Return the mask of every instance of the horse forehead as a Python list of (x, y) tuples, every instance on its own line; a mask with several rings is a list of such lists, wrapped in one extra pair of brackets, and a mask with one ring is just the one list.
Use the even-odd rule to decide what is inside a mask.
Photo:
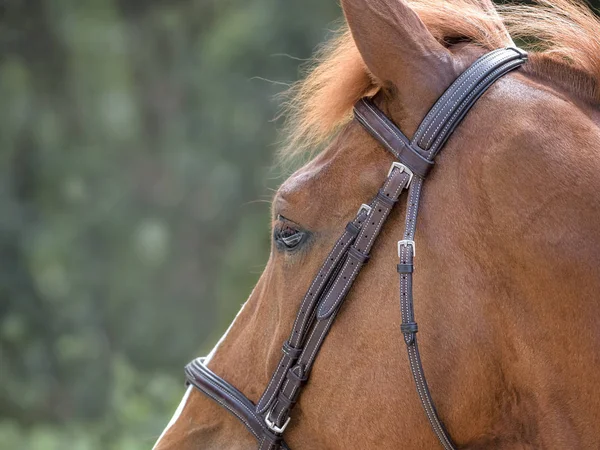
[(349, 145), (342, 148), (332, 149), (319, 156), (297, 171), (284, 181), (278, 190), (276, 197), (286, 201), (292, 202), (296, 199), (302, 199), (302, 195), (311, 197), (318, 192), (318, 197), (323, 200), (329, 194), (334, 197), (339, 196), (341, 190), (346, 197), (349, 193), (349, 188), (355, 189), (359, 191), (373, 189), (374, 181), (379, 182), (382, 177), (382, 169), (386, 164), (384, 158), (378, 158), (379, 154), (375, 155), (360, 146)]
[(293, 173), (282, 185), (280, 189), (286, 193), (291, 193), (299, 190), (303, 190), (311, 186), (318, 185), (328, 182), (332, 176), (345, 170), (343, 162), (347, 158), (349, 154), (354, 153), (353, 145), (349, 142), (341, 146), (339, 142), (335, 141), (324, 150)]
[(288, 197), (306, 189), (315, 183), (320, 177), (321, 168), (316, 168), (305, 166), (297, 171), (284, 182), (282, 184), (279, 190), (279, 194), (284, 197)]

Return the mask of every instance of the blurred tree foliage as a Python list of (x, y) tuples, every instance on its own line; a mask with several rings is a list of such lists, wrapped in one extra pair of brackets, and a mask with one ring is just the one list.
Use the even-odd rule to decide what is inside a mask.
[(244, 301), (266, 262), (269, 242), (269, 187), (276, 185), (270, 166), (277, 136), (273, 119), (279, 104), (272, 98), (285, 87), (263, 79), (288, 83), (298, 78), (298, 60), (285, 55), (306, 59), (327, 33), (328, 24), (341, 14), (335, 2), (256, 0), (0, 0), (0, 278), (0, 447), (15, 449), (150, 449), (183, 393), (182, 367), (187, 360), (209, 349)]
[(0, 441), (2, 448), (33, 450), (74, 449), (148, 449), (161, 432), (183, 392), (182, 367), (186, 361), (208, 350), (231, 320), (260, 274), (269, 247), (268, 210), (269, 189), (277, 184), (270, 165), (277, 136), (274, 118), (278, 105), (273, 96), (298, 77), (298, 66), (328, 34), (328, 26), (341, 14), (335, 1), (309, 0), (298, 2), (271, 0), (0, 0), (0, 369)]

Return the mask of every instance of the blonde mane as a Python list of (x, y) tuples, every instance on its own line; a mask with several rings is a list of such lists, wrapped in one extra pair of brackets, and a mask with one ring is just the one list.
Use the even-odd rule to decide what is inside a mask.
[[(437, 40), (447, 45), (459, 41), (467, 41), (489, 50), (509, 45), (513, 37), (521, 47), (530, 52), (530, 61), (523, 69), (529, 73), (559, 84), (581, 98), (595, 104), (600, 103), (600, 21), (584, 3), (574, 0), (536, 0), (534, 5), (507, 5), (497, 6), (498, 13), (483, 10), (476, 0), (407, 0)], [(375, 94), (380, 87), (367, 69), (345, 24), (333, 38), (318, 51), (304, 79), (291, 88), (284, 106), (286, 141), (281, 151), (281, 157), (286, 160), (319, 148), (352, 118), (352, 107), (362, 96)], [(506, 34), (502, 22), (511, 35)]]

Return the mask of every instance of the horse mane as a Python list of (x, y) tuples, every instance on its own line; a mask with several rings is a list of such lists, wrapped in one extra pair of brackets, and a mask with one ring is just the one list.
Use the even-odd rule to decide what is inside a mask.
[[(438, 41), (448, 46), (457, 42), (469, 42), (488, 50), (511, 45), (511, 36), (530, 53), (530, 60), (522, 69), (534, 76), (556, 83), (584, 100), (594, 104), (600, 104), (600, 21), (585, 3), (574, 0), (535, 0), (535, 5), (513, 4), (497, 6), (497, 11), (484, 11), (476, 0), (408, 0), (411, 6)], [(292, 86), (286, 94), (283, 111), (286, 118), (285, 141), (280, 154), (284, 161), (319, 149), (345, 124), (351, 119), (353, 106), (361, 97), (372, 95), (380, 89), (377, 80), (370, 74), (357, 49), (350, 32), (344, 23), (333, 37), (319, 49), (307, 69), (305, 78)], [(507, 36), (504, 26), (510, 32)]]

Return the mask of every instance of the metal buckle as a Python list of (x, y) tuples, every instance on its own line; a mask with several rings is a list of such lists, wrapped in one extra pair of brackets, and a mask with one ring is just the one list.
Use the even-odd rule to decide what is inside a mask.
[(398, 241), (398, 256), (401, 257), (401, 248), (403, 247), (407, 247), (411, 246), (412, 247), (413, 257), (416, 256), (416, 250), (415, 241), (413, 240), (402, 240)]
[(400, 169), (401, 174), (403, 171), (409, 175), (409, 179), (406, 185), (407, 189), (410, 185), (412, 181), (414, 175), (412, 171), (405, 165), (399, 162), (393, 162), (388, 173), (387, 177), (389, 177), (394, 169), (395, 168)]
[(372, 207), (366, 204), (362, 204), (359, 209), (357, 215), (359, 215), (363, 212), (361, 211), (366, 211), (367, 215), (370, 215), (372, 210)]
[(269, 412), (265, 418), (265, 422), (269, 430), (277, 434), (283, 434), (289, 423), (291, 419), (291, 415), (286, 421), (282, 427), (276, 427), (275, 422), (270, 420), (271, 411), (269, 411)]

